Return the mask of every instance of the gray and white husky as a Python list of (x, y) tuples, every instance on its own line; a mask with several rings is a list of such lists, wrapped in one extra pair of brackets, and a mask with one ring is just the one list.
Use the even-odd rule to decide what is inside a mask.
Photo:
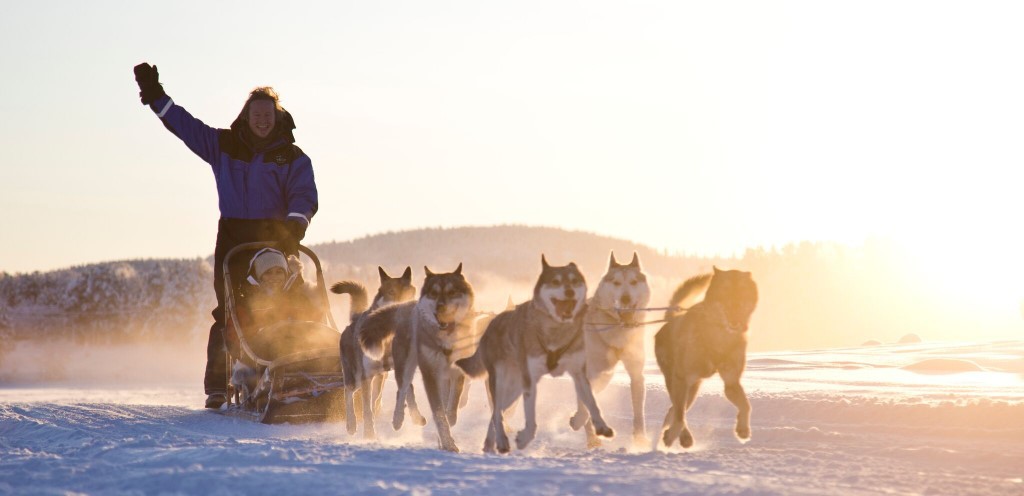
[[(646, 446), (649, 442), (646, 436), (644, 421), (645, 386), (643, 373), (645, 361), (644, 329), (640, 323), (638, 309), (645, 308), (650, 300), (650, 289), (635, 252), (630, 263), (625, 265), (619, 264), (612, 252), (608, 269), (588, 303), (584, 324), (584, 338), (586, 357), (586, 371), (592, 390), (596, 394), (606, 388), (612, 376), (614, 366), (621, 360), (629, 376), (633, 411), (633, 440), (635, 445)], [(577, 411), (570, 422), (573, 429), (586, 428), (588, 446), (595, 447), (601, 445), (584, 404), (579, 402)]]
[[(357, 427), (355, 407), (357, 396), (362, 404), (362, 417), (364, 424), (364, 438), (371, 439), (376, 437), (374, 421), (380, 408), (381, 393), (388, 371), (393, 367), (391, 353), (386, 353), (379, 359), (370, 358), (363, 353), (358, 340), (363, 322), (372, 311), (391, 304), (409, 301), (415, 298), (416, 289), (411, 282), (411, 267), (407, 267), (401, 277), (390, 277), (382, 267), (378, 267), (380, 286), (372, 303), (368, 305), (367, 290), (363, 285), (354, 281), (342, 281), (332, 286), (331, 291), (337, 294), (349, 294), (351, 299), (350, 312), (350, 323), (341, 334), (340, 348), (345, 387), (346, 420), (348, 433), (355, 434)], [(426, 422), (416, 407), (414, 396), (410, 393), (409, 398), (410, 409), (416, 421), (422, 425)]]
[(605, 422), (597, 405), (585, 374), (585, 358), (582, 326), (587, 289), (583, 275), (574, 263), (559, 267), (550, 266), (542, 254), (542, 272), (535, 286), (532, 299), (495, 317), (485, 331), (476, 352), (472, 357), (458, 361), (457, 365), (471, 377), (488, 376), (487, 386), (492, 408), (492, 415), (483, 451), (508, 453), (510, 445), (505, 426), (505, 415), (514, 407), (520, 396), (524, 397), (525, 428), (517, 434), (516, 446), (522, 450), (535, 438), (537, 427), (536, 416), (537, 384), (541, 377), (548, 374), (555, 376), (567, 373), (573, 378), (578, 399), (588, 408), (597, 435), (612, 437), (614, 432)]
[(384, 307), (371, 313), (365, 320), (359, 338), (364, 352), (371, 357), (378, 357), (383, 354), (389, 340), (395, 363), (395, 372), (398, 388), (393, 424), (397, 431), (404, 421), (404, 406), (411, 391), (411, 381), (416, 368), (420, 370), (442, 449), (459, 452), (449, 428), (457, 422), (458, 409), (465, 404), (465, 375), (452, 364), (457, 359), (471, 355), (475, 349), (476, 337), (473, 289), (462, 274), (462, 263), (458, 267), (453, 273), (436, 274), (425, 268), (426, 276), (419, 300)]

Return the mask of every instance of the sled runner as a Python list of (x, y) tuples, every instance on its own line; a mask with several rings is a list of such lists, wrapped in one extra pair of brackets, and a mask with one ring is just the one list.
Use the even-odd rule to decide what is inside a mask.
[(319, 260), (309, 248), (298, 246), (299, 252), (312, 261), (316, 274), (315, 283), (308, 288), (311, 303), (319, 317), (306, 320), (290, 318), (255, 329), (251, 318), (246, 318), (245, 289), (251, 290), (253, 280), (238, 271), (258, 250), (276, 247), (274, 242), (244, 243), (229, 251), (220, 270), (224, 271), (226, 328), (228, 401), (220, 413), (266, 423), (302, 423), (344, 419), (344, 385), (339, 348), (340, 335), (329, 308), (325, 282)]

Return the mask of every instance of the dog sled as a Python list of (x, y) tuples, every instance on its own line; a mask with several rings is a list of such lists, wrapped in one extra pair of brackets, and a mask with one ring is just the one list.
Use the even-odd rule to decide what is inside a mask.
[(344, 384), (339, 345), (340, 334), (330, 311), (322, 268), (316, 255), (308, 248), (299, 245), (298, 251), (310, 260), (315, 268), (316, 280), (310, 289), (313, 303), (321, 317), (315, 320), (285, 320), (256, 329), (250, 324), (246, 325), (243, 288), (253, 280), (237, 270), (259, 250), (276, 247), (274, 242), (243, 243), (228, 252), (223, 263), (225, 294), (227, 365), (228, 401), (220, 413), (268, 424), (336, 421), (344, 418)]

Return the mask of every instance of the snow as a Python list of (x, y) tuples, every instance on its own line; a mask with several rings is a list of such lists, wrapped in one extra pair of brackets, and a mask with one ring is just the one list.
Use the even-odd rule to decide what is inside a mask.
[[(377, 442), (346, 435), (342, 424), (266, 426), (202, 410), (198, 372), (193, 377), (104, 382), (95, 377), (75, 382), (44, 383), (24, 381), (0, 388), (0, 493), (216, 494), (678, 494), (1024, 494), (1024, 340), (987, 343), (912, 343), (841, 349), (750, 354), (743, 382), (753, 403), (753, 439), (742, 445), (731, 432), (736, 410), (722, 397), (720, 380), (708, 381), (688, 417), (697, 443), (692, 449), (655, 450), (631, 445), (628, 379), (621, 373), (598, 399), (618, 436), (597, 450), (585, 450), (583, 433), (570, 431), (567, 420), (575, 406), (570, 383), (565, 378), (545, 379), (540, 386), (538, 439), (527, 450), (506, 456), (480, 454), (488, 412), (482, 382), (472, 383), (470, 402), (453, 431), (463, 454), (437, 451), (435, 429), (407, 425), (397, 433), (389, 427), (394, 389), (388, 386)], [(647, 428), (655, 438), (668, 403), (656, 365), (648, 366)], [(513, 430), (523, 426), (519, 411), (509, 422)]]

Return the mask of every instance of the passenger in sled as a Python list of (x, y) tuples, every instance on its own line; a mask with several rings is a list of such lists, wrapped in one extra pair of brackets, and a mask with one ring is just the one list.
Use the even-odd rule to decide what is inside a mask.
[(241, 352), (236, 335), (231, 330), (236, 324), (254, 353), (264, 360), (271, 360), (289, 351), (302, 348), (302, 334), (311, 322), (321, 322), (324, 317), (322, 302), (314, 287), (303, 280), (301, 263), (295, 255), (286, 256), (281, 251), (271, 248), (264, 248), (255, 253), (249, 264), (245, 280), (239, 287), (237, 313), (238, 322), (228, 321), (229, 332), (225, 335), (231, 356), (238, 357), (232, 365), (230, 382), (234, 390), (236, 403), (240, 404), (252, 399), (257, 381), (264, 368), (258, 365)]

